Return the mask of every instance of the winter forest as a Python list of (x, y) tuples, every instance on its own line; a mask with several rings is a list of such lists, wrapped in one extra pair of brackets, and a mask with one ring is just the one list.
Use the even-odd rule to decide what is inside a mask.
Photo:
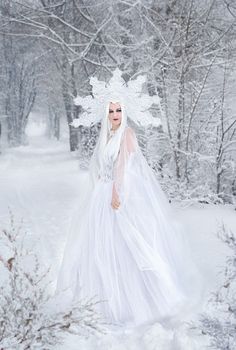
[[(0, 289), (0, 349), (109, 349), (201, 350), (208, 349), (232, 350), (236, 348), (236, 161), (236, 2), (231, 0), (0, 0)], [(154, 118), (160, 118), (161, 124), (148, 123), (145, 127), (128, 120), (134, 129), (143, 153), (161, 185), (177, 215), (188, 229), (193, 249), (193, 256), (203, 273), (208, 284), (208, 292), (195, 319), (172, 332), (157, 325), (147, 330), (140, 339), (138, 334), (121, 338), (108, 336), (104, 333), (90, 300), (62, 313), (48, 314), (47, 307), (62, 257), (70, 220), (77, 199), (83, 191), (81, 179), (87, 176), (88, 165), (99, 134), (100, 123), (76, 127), (72, 122), (80, 118), (82, 107), (73, 103), (76, 96), (92, 96), (90, 81), (91, 75), (108, 82), (117, 66), (122, 72), (126, 83), (146, 74), (145, 93), (160, 98), (160, 105), (149, 109)]]

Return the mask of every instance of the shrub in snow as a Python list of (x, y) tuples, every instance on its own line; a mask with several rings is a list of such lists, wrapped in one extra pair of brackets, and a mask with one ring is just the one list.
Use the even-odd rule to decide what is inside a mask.
[(47, 288), (50, 282), (47, 281), (49, 269), (42, 271), (43, 270), (36, 253), (26, 248), (27, 233), (22, 234), (21, 226), (16, 229), (12, 213), (10, 228), (5, 230), (0, 230), (0, 274), (1, 278), (0, 283), (0, 349), (50, 349), (55, 345), (63, 343), (63, 338), (67, 333), (71, 333), (86, 337), (97, 332), (103, 332), (102, 324), (99, 314), (95, 312), (94, 307), (96, 303), (92, 299), (82, 302), (74, 304), (69, 308), (64, 311), (49, 313), (45, 307), (52, 297), (47, 293)]
[(209, 301), (209, 307), (207, 312), (203, 314), (200, 320), (200, 327), (202, 334), (209, 336), (211, 342), (212, 348), (223, 350), (236, 350), (236, 275), (236, 236), (222, 224), (217, 236), (229, 247), (233, 254), (227, 257), (226, 266), (221, 272), (223, 275), (223, 281), (218, 290), (214, 293), (212, 293), (212, 297)]

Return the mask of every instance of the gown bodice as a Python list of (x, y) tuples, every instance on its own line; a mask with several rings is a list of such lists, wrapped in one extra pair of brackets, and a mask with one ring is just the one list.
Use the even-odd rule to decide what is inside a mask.
[(104, 182), (112, 181), (114, 177), (114, 163), (112, 159), (110, 158), (105, 158), (107, 159), (103, 159), (103, 162), (99, 170), (99, 179), (103, 181)]

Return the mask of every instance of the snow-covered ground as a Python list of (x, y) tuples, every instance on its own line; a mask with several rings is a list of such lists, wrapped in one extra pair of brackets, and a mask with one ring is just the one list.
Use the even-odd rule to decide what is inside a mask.
[[(25, 229), (30, 232), (34, 246), (38, 249), (41, 261), (52, 267), (51, 274), (52, 278), (55, 282), (63, 252), (71, 216), (76, 201), (82, 190), (81, 185), (81, 179), (87, 174), (80, 171), (78, 161), (75, 156), (70, 154), (67, 143), (48, 140), (41, 135), (37, 135), (32, 132), (29, 138), (30, 142), (28, 146), (23, 146), (5, 151), (0, 157), (0, 224), (2, 228), (9, 223), (9, 207), (18, 220), (23, 217)], [(221, 242), (216, 235), (219, 224), (224, 222), (227, 227), (236, 233), (236, 213), (233, 206), (197, 205), (185, 207), (176, 203), (171, 204), (180, 221), (185, 225), (189, 233), (193, 257), (197, 262), (205, 277), (209, 290), (214, 290), (220, 281), (219, 272), (220, 266), (224, 265), (228, 250)], [(196, 332), (189, 330), (185, 324), (174, 330), (168, 330), (157, 324), (142, 331), (118, 335), (101, 335), (95, 338), (82, 339), (72, 335), (67, 337), (63, 346), (55, 348), (58, 350), (97, 349), (159, 350), (177, 349), (188, 350), (194, 349), (198, 350), (206, 348), (208, 340), (198, 336)], [(206, 306), (206, 299), (198, 309), (203, 311)]]

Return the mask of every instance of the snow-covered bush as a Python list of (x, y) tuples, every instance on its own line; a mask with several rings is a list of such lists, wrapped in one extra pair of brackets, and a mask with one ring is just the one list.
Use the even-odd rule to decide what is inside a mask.
[(207, 335), (210, 339), (212, 348), (222, 350), (236, 350), (236, 275), (236, 236), (228, 229), (227, 229), (223, 223), (218, 233), (219, 238), (229, 247), (232, 253), (227, 258), (225, 267), (221, 272), (223, 275), (223, 280), (221, 285), (217, 291), (213, 293), (209, 303), (208, 311), (202, 314), (200, 321), (200, 327), (202, 334)]
[[(21, 225), (16, 228), (12, 213), (11, 215), (11, 223), (9, 229), (2, 229), (0, 232), (0, 338), (0, 349), (17, 349), (21, 350), (26, 349), (52, 349), (55, 345), (63, 343), (63, 338), (67, 333), (71, 333), (86, 337), (90, 334), (104, 331), (99, 314), (95, 312), (94, 307), (97, 302), (92, 299), (77, 303), (68, 308), (64, 311), (48, 312), (45, 306), (52, 298), (49, 293), (47, 288), (50, 283), (48, 276), (49, 269), (43, 269), (36, 252), (27, 248), (27, 233), (23, 232)], [(28, 241), (32, 241), (32, 235)]]

